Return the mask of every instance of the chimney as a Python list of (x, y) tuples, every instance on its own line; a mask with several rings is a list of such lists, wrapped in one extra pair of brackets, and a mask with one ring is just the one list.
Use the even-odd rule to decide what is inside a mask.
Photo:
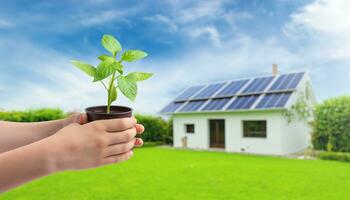
[(273, 64), (272, 67), (272, 75), (274, 75), (274, 76), (278, 74), (278, 65), (277, 64)]

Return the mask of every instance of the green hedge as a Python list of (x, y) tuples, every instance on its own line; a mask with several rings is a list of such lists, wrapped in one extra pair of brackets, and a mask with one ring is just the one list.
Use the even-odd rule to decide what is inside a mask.
[(0, 120), (6, 121), (21, 122), (33, 122), (46, 121), (60, 119), (61, 119), (67, 116), (66, 115), (61, 109), (56, 109), (45, 108), (41, 109), (31, 109), (24, 111), (4, 111), (0, 112)]
[(318, 158), (324, 160), (332, 160), (346, 162), (350, 162), (350, 153), (338, 152), (319, 152), (318, 154)]
[(350, 152), (350, 97), (346, 96), (330, 99), (317, 106), (315, 112), (315, 120), (312, 124), (313, 128), (312, 141), (313, 145), (316, 150), (330, 151), (339, 152)]
[[(136, 114), (135, 116), (139, 123), (143, 124), (145, 128), (145, 132), (141, 136), (145, 142), (158, 142), (155, 144), (163, 143), (168, 144), (172, 144), (172, 120), (168, 121), (156, 116), (144, 115)], [(60, 109), (54, 109), (47, 108), (43, 109), (32, 109), (24, 111), (6, 111), (0, 112), (0, 120), (8, 121), (21, 122), (33, 122), (46, 121), (60, 119), (65, 117), (70, 113), (66, 113)]]
[(172, 120), (167, 121), (159, 117), (148, 115), (144, 115), (136, 114), (135, 116), (138, 122), (138, 123), (142, 124), (145, 128), (145, 132), (141, 135), (141, 137), (145, 142), (156, 141), (160, 141), (163, 143), (167, 144), (171, 144), (172, 142)]

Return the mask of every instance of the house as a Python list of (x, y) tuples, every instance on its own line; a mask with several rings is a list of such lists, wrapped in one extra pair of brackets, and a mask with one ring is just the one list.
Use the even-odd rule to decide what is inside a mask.
[(278, 74), (277, 66), (273, 65), (273, 74), (268, 76), (257, 77), (190, 86), (182, 92), (169, 104), (160, 111), (161, 114), (170, 115), (173, 119), (174, 147), (184, 147), (198, 149), (220, 148), (230, 152), (245, 152), (259, 154), (284, 155), (304, 150), (310, 143), (310, 128), (307, 120), (297, 120), (289, 121), (283, 112), (291, 108), (292, 105), (301, 100), (311, 106), (316, 105), (316, 99), (311, 86), (308, 72), (299, 72), (284, 74)]

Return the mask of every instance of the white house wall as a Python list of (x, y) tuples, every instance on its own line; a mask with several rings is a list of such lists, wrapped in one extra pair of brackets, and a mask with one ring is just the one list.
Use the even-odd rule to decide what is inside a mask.
[[(284, 132), (282, 143), (283, 149), (284, 154), (295, 153), (293, 152), (301, 151), (305, 149), (310, 146), (311, 142), (311, 135), (312, 129), (309, 124), (314, 118), (310, 117), (307, 122), (296, 119), (290, 123), (285, 122), (281, 125), (285, 131)], [(316, 105), (316, 99), (310, 83), (309, 75), (306, 75), (301, 81), (296, 91), (290, 99), (289, 109), (294, 103), (298, 101), (299, 98), (304, 98), (304, 101), (312, 107)], [(306, 95), (308, 89), (309, 95)]]
[(282, 132), (283, 133), (282, 140), (283, 154), (288, 154), (297, 152), (301, 151), (305, 149), (310, 145), (311, 139), (311, 130), (310, 126), (306, 123), (301, 121), (293, 121), (295, 122), (288, 123), (286, 122), (282, 125), (286, 131)]
[[(280, 111), (271, 111), (267, 112), (222, 113), (209, 113), (187, 114), (179, 114), (173, 115), (174, 119), (174, 147), (182, 147), (182, 143), (181, 139), (187, 135), (187, 142), (188, 148), (203, 149), (209, 149), (209, 119), (225, 119), (225, 150), (233, 152), (244, 152), (260, 154), (271, 154), (280, 155), (294, 150), (295, 146), (300, 147), (297, 145), (291, 145), (287, 147), (283, 147), (285, 139), (281, 137), (288, 135), (288, 131), (284, 126), (286, 123), (286, 119), (282, 117)], [(247, 138), (243, 137), (243, 129), (242, 120), (267, 120), (267, 138)], [(185, 124), (195, 124), (195, 134), (185, 134)], [(299, 138), (294, 141), (299, 143)]]

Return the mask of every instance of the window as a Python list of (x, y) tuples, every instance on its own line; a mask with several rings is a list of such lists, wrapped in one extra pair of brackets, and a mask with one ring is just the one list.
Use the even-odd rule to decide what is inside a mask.
[(185, 124), (185, 129), (186, 133), (193, 133), (191, 134), (195, 133), (195, 128), (194, 124)]
[(267, 123), (265, 120), (261, 120), (259, 121), (243, 121), (243, 136), (246, 137), (262, 138), (266, 138), (267, 134), (266, 133), (267, 127)]

